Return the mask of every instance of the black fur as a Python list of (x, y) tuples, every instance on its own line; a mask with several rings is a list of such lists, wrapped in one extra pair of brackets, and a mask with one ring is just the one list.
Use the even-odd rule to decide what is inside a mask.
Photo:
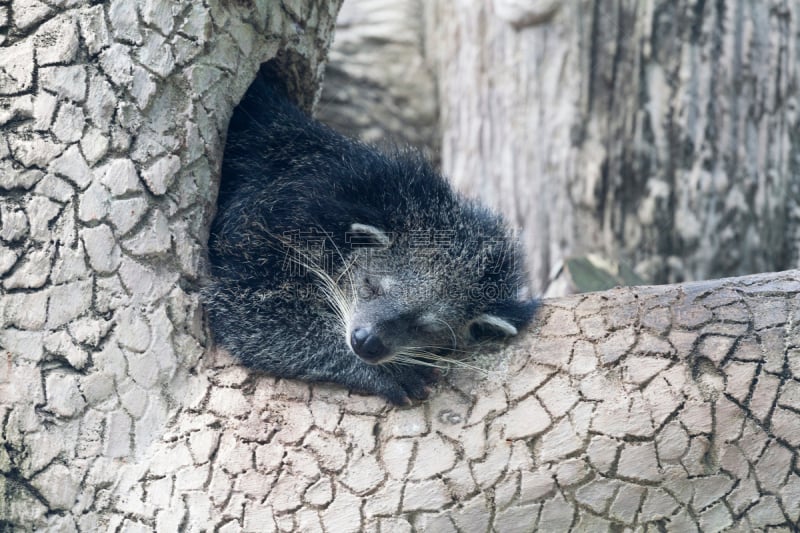
[[(417, 153), (399, 150), (389, 154), (344, 137), (309, 117), (292, 104), (277, 81), (262, 72), (236, 109), (228, 130), (217, 213), (209, 239), (210, 279), (202, 291), (215, 341), (249, 366), (283, 377), (339, 383), (356, 390), (380, 394), (398, 404), (425, 397), (438, 374), (432, 367), (405, 363), (456, 353), (485, 333), (507, 335), (526, 325), (534, 314), (537, 302), (516, 299), (524, 277), (519, 247), (498, 215), (454, 193), (448, 183)], [(320, 294), (321, 280), (298, 264), (309, 264), (330, 274), (348, 307), (343, 321), (337, 317), (330, 298)], [(355, 337), (370, 341), (359, 345)]]

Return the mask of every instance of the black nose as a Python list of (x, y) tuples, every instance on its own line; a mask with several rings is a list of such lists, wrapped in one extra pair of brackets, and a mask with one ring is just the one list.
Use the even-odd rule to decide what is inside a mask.
[(350, 341), (353, 351), (360, 357), (370, 362), (379, 359), (388, 355), (389, 351), (378, 336), (372, 333), (366, 328), (357, 328), (352, 331)]

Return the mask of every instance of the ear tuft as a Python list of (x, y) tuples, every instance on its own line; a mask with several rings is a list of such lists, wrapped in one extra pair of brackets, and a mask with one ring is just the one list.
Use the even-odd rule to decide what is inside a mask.
[(470, 323), (469, 328), (470, 335), (473, 340), (484, 340), (492, 338), (501, 338), (515, 336), (518, 332), (517, 328), (512, 324), (501, 317), (495, 315), (483, 314), (476, 318)]
[(539, 306), (539, 301), (535, 299), (520, 301), (506, 301), (473, 320), (469, 327), (470, 336), (475, 340), (483, 340), (493, 338), (503, 338), (517, 335), (520, 329), (527, 325), (532, 319)]
[(350, 227), (350, 232), (355, 235), (350, 236), (352, 242), (363, 246), (376, 245), (383, 247), (390, 247), (392, 240), (390, 234), (374, 226), (360, 223), (353, 223)]

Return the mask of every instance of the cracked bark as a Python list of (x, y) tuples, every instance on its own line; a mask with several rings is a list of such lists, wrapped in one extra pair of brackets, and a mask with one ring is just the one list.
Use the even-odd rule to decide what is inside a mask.
[[(177, 414), (203, 402), (209, 393), (203, 357), (207, 341), (197, 294), (208, 224), (212, 213), (224, 136), (231, 111), (253, 78), (260, 64), (277, 56), (300, 103), (310, 108), (316, 95), (339, 2), (313, 1), (190, 2), (175, 0), (116, 1), (109, 2), (13, 0), (0, 2), (0, 303), (0, 344), (4, 360), (0, 368), (0, 528), (78, 530), (198, 529), (221, 520), (222, 511), (186, 491), (200, 483), (204, 467), (184, 468), (174, 483), (168, 475), (156, 489), (152, 465)], [(145, 509), (132, 510), (139, 495), (147, 501)], [(166, 459), (168, 466), (185, 460), (179, 454)]]
[(448, 375), (429, 403), (396, 410), (377, 398), (250, 373), (223, 353), (208, 352), (196, 291), (226, 120), (261, 63), (288, 49), (287, 72), (308, 104), (312, 100), (336, 8), (322, 2), (185, 3), (149, 0), (136, 5), (123, 1), (100, 5), (22, 1), (0, 5), (0, 23), (5, 30), (0, 57), (0, 188), (0, 270), (3, 363), (0, 367), (0, 525), (5, 529), (218, 531), (508, 531), (653, 527), (718, 529), (734, 523), (745, 529), (797, 525), (800, 514), (800, 328), (800, 274), (793, 272), (675, 286), (624, 289), (549, 301), (534, 328), (497, 357), (487, 377), (458, 371)]

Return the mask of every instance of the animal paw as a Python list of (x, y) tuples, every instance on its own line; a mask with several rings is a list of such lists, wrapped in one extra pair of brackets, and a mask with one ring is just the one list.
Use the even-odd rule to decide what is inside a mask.
[(437, 382), (441, 374), (439, 370), (435, 368), (424, 366), (406, 366), (402, 367), (395, 367), (387, 369), (387, 373), (391, 380), (391, 386), (379, 393), (386, 397), (388, 400), (397, 405), (410, 405), (413, 400), (422, 400), (427, 398), (430, 394), (432, 390), (432, 386)]

